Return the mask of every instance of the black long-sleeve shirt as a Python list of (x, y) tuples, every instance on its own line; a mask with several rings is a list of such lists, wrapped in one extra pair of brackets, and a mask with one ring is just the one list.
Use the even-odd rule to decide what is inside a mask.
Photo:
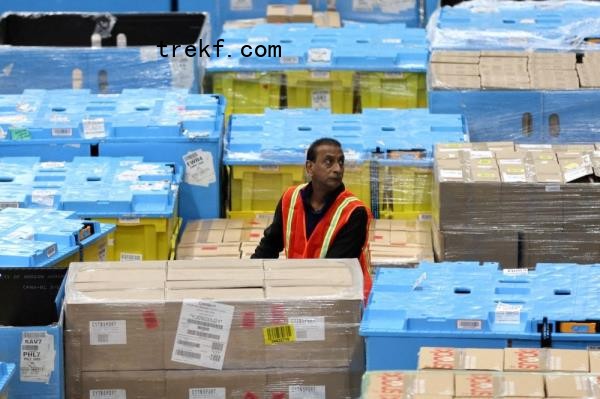
[[(341, 228), (331, 244), (326, 255), (327, 258), (359, 258), (366, 239), (368, 218), (368, 214), (365, 208), (358, 208), (350, 216), (347, 223)], [(283, 250), (284, 244), (282, 210), (281, 199), (276, 208), (272, 224), (264, 230), (264, 235), (251, 258), (274, 259), (279, 257), (279, 253)], [(319, 211), (314, 211), (309, 203), (312, 192), (312, 186), (310, 182), (301, 192), (305, 213), (306, 238), (309, 238), (317, 225), (322, 219), (335, 200), (345, 189), (343, 185), (326, 197), (324, 207)]]

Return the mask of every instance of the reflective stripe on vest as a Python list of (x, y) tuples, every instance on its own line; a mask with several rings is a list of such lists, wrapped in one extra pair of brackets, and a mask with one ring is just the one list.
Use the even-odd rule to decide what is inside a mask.
[(307, 184), (306, 183), (300, 185), (296, 187), (292, 195), (291, 200), (288, 211), (287, 218), (287, 222), (285, 235), (285, 253), (287, 258), (289, 253), (289, 249), (291, 234), (292, 222), (294, 214), (294, 210), (297, 199), (300, 192)]
[(328, 228), (322, 244), (319, 257), (321, 258), (325, 258), (331, 242), (331, 239), (336, 228), (342, 213), (347, 206), (351, 203), (355, 201), (359, 201), (359, 199), (355, 197), (348, 197), (338, 206), (330, 224)]

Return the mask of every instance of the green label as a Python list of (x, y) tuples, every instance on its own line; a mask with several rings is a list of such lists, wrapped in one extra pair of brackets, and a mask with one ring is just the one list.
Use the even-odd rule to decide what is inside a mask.
[(31, 135), (28, 129), (24, 128), (9, 128), (9, 132), (11, 136), (12, 140), (29, 140), (31, 139)]

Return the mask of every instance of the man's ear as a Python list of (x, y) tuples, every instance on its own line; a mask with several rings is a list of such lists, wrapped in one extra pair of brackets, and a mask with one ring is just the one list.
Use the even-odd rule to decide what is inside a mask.
[(314, 163), (313, 161), (307, 160), (305, 164), (305, 168), (307, 176), (310, 178), (312, 178)]

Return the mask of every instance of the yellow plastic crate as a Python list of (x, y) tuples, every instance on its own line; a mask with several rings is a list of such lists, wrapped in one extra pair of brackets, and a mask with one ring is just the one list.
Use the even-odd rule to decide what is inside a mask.
[(291, 186), (300, 184), (305, 182), (305, 170), (304, 165), (251, 166), (241, 165), (232, 165), (230, 169), (230, 211), (255, 212), (274, 212), (278, 202), (286, 189)]
[(103, 223), (111, 223), (117, 226), (116, 230), (108, 235), (107, 260), (117, 261), (168, 260), (170, 253), (170, 243), (177, 221), (177, 216), (169, 218), (94, 218)]
[(52, 267), (57, 268), (68, 268), (71, 263), (74, 262), (80, 262), (81, 258), (80, 259), (81, 256), (79, 252), (77, 252), (52, 265)]
[(334, 113), (352, 113), (354, 102), (354, 72), (350, 71), (286, 71), (287, 103), (288, 108), (301, 108), (330, 109)]
[(265, 108), (280, 108), (280, 96), (282, 73), (246, 72), (228, 73), (216, 73), (212, 75), (212, 92), (222, 94), (226, 97), (227, 103), (226, 116), (230, 116), (233, 113), (251, 113), (262, 114)]
[(180, 230), (182, 226), (183, 220), (182, 218), (177, 218), (177, 219), (174, 231), (171, 237), (170, 244), (170, 249), (169, 260), (175, 260), (177, 244), (178, 242)]
[(367, 205), (367, 207), (371, 208), (371, 195), (370, 162), (353, 163), (348, 161), (345, 163), (344, 178), (344, 184), (346, 188)]
[(82, 261), (87, 262), (100, 261), (100, 262), (108, 260), (108, 246), (109, 236), (107, 235), (97, 240), (93, 243), (83, 248), (82, 253)]
[(418, 219), (425, 220), (429, 219), (432, 211), (432, 204), (431, 197), (433, 182), (432, 170), (429, 168), (398, 166), (382, 166), (379, 171), (380, 181), (384, 183), (379, 185), (379, 209), (381, 218), (398, 219)]
[(359, 73), (358, 80), (362, 108), (408, 108), (427, 107), (426, 75), (422, 73), (415, 73), (411, 72), (401, 73), (392, 73), (375, 72), (371, 73)]

